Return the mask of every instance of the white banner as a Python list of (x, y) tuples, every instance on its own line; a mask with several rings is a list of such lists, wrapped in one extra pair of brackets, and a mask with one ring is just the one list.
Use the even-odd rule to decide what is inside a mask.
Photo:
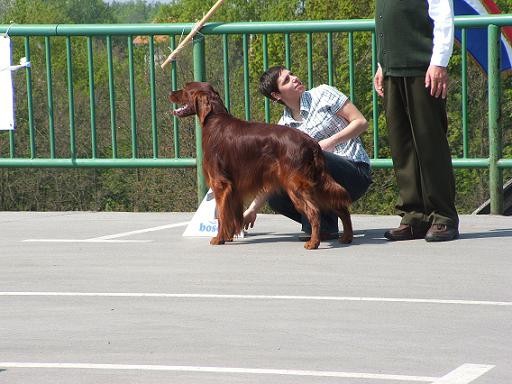
[(0, 36), (0, 130), (12, 130), (15, 128), (14, 115), (14, 107), (13, 90), (11, 72), (11, 47), (10, 38), (7, 36)]

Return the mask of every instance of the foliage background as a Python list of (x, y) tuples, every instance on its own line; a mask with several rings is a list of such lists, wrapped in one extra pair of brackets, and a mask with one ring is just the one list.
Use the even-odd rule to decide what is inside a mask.
[[(193, 211), (197, 206), (195, 169), (6, 169), (0, 170), (0, 210), (95, 210), (132, 211)], [(144, 0), (107, 4), (100, 0), (0, 0), (0, 24), (58, 24), (166, 22), (196, 22), (210, 6), (203, 0), (176, 0), (168, 4), (146, 4)], [(354, 19), (373, 18), (374, 0), (229, 0), (214, 15), (210, 22)], [(73, 43), (73, 58), (75, 102), (75, 123), (77, 127), (77, 155), (90, 156), (90, 124), (86, 41), (77, 38)], [(478, 66), (470, 60), (469, 75), (470, 157), (488, 157), (487, 115), (481, 112), (487, 107), (487, 79)], [(67, 112), (65, 45), (63, 40), (52, 40), (53, 85), (58, 155), (69, 156), (69, 119)], [(120, 155), (130, 156), (129, 82), (126, 55), (126, 39), (116, 37), (114, 41), (117, 130)], [(100, 155), (108, 157), (111, 150), (110, 143), (109, 109), (100, 107), (108, 104), (108, 78), (104, 39), (94, 39), (96, 120)], [(34, 113), (36, 117), (37, 142), (39, 154), (47, 150), (48, 120), (46, 106), (46, 97), (44, 47), (42, 38), (32, 38)], [(353, 101), (372, 124), (372, 80), (370, 34), (358, 33), (353, 35), (357, 71)], [(141, 155), (150, 151), (150, 109), (145, 101), (149, 99), (149, 75), (146, 45), (135, 48), (136, 111)], [(354, 205), (353, 212), (375, 214), (393, 214), (397, 191), (392, 170), (374, 170), (374, 183), (366, 196)], [(456, 169), (457, 205), (461, 213), (470, 213), (488, 198), (488, 172), (483, 170)], [(305, 81), (317, 85), (327, 82), (325, 36), (314, 37), (313, 79), (307, 77), (305, 42), (299, 35), (292, 38), (292, 70)], [(460, 52), (457, 46), (450, 63), (449, 136), (453, 156), (462, 157), (462, 134), (460, 116)], [(233, 36), (229, 43), (231, 113), (244, 118), (243, 73), (241, 39)], [(158, 124), (161, 140), (160, 154), (164, 156), (175, 156), (172, 140), (172, 120), (165, 102), (170, 87), (168, 75), (157, 70), (158, 98)], [(250, 92), (251, 118), (264, 120), (263, 97), (257, 93), (257, 81), (263, 69), (260, 35), (250, 39)], [(335, 63), (334, 85), (349, 95), (347, 34), (336, 34), (334, 41)], [(503, 74), (503, 139), (505, 157), (512, 157), (512, 75)], [(214, 64), (222, 61), (219, 38), (209, 37), (206, 42), (207, 78), (222, 94), (224, 81), (222, 67)], [(15, 75), (18, 109), (18, 132), (27, 127), (25, 80), (23, 76)], [(193, 157), (195, 153), (194, 127), (191, 119), (179, 125), (182, 146), (180, 155)], [(283, 36), (269, 35), (268, 44), (270, 66), (284, 63)], [(193, 78), (190, 54), (185, 53), (178, 65), (179, 84)], [(380, 134), (379, 157), (389, 157), (385, 121), (381, 113), (379, 118)], [(28, 154), (29, 146), (26, 136), (17, 135), (16, 149)], [(23, 57), (23, 40), (13, 37), (14, 57)], [(368, 152), (373, 153), (372, 128), (362, 137)], [(8, 154), (8, 141), (5, 133), (0, 133), (0, 156)], [(497, 0), (503, 12), (512, 13), (512, 4), (507, 0)], [(282, 111), (279, 107), (271, 106), (271, 119), (275, 122)], [(157, 46), (157, 54), (164, 58), (169, 52), (165, 46)], [(504, 175), (506, 180), (512, 176), (508, 169)]]

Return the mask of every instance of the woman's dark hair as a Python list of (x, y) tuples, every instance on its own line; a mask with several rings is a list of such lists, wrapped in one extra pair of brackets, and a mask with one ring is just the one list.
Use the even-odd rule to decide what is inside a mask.
[(272, 95), (273, 92), (279, 92), (278, 87), (277, 81), (281, 73), (287, 67), (281, 66), (273, 66), (263, 73), (260, 78), (259, 86), (259, 90), (261, 94), (270, 99), (279, 103), (283, 104), (281, 100), (276, 100)]

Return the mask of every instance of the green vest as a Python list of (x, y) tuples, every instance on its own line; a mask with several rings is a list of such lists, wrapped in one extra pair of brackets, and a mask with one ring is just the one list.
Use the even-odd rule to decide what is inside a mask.
[(375, 16), (377, 47), (377, 59), (381, 66), (385, 76), (419, 76), (424, 75), (430, 63), (433, 46), (433, 22), (428, 13), (428, 0), (376, 0), (376, 12)]

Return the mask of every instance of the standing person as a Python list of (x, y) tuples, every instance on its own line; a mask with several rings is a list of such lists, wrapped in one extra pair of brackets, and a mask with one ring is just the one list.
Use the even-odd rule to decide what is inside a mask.
[(375, 17), (377, 40), (378, 69), (374, 78), (374, 84), (377, 94), (384, 98), (384, 108), (389, 131), (389, 137), (393, 163), (399, 189), (399, 200), (397, 208), (402, 218), (399, 227), (385, 232), (384, 237), (393, 241), (425, 238), (426, 241), (446, 241), (458, 238), (458, 216), (455, 206), (455, 185), (450, 151), (446, 135), (447, 129), (446, 99), (448, 88), (447, 66), (452, 53), (454, 36), (453, 0), (376, 0), (376, 12)]
[[(283, 114), (278, 124), (289, 126), (303, 131), (318, 142), (323, 151), (327, 169), (336, 182), (343, 186), (350, 194), (352, 201), (359, 199), (367, 190), (371, 182), (370, 161), (359, 137), (368, 128), (368, 123), (362, 114), (346, 96), (334, 87), (322, 85), (307, 91), (299, 78), (283, 66), (276, 66), (269, 69), (260, 77), (259, 91), (273, 101), (285, 106)], [(267, 200), (272, 209), (302, 224), (303, 235), (299, 236), (300, 240), (306, 241), (310, 239), (311, 228), (307, 219), (296, 210), (289, 197), (283, 192), (264, 194), (257, 196), (244, 213), (244, 227), (253, 227), (259, 209)], [(321, 240), (339, 239), (338, 218), (336, 214), (330, 212), (321, 214)]]

